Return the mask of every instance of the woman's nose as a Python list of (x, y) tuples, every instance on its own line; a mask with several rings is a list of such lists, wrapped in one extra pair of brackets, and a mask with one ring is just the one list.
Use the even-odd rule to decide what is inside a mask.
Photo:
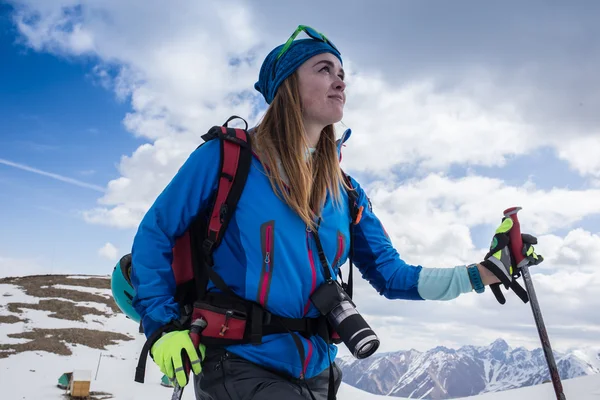
[(336, 89), (343, 91), (344, 91), (346, 87), (346, 83), (343, 80), (339, 79), (334, 83), (335, 90)]

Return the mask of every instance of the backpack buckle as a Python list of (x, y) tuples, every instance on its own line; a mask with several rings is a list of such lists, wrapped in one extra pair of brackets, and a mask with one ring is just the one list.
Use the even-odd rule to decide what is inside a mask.
[(220, 127), (217, 126), (213, 126), (208, 132), (201, 136), (202, 139), (206, 142), (207, 142), (216, 138), (222, 133)]
[(203, 251), (206, 256), (209, 256), (211, 253), (213, 249), (215, 243), (214, 241), (209, 239), (210, 238), (205, 238), (207, 239), (204, 239), (202, 246)]
[(223, 139), (234, 143), (240, 146), (241, 147), (247, 148), (249, 143), (245, 140), (237, 136), (236, 129), (234, 128), (225, 128), (221, 130), (220, 134), (222, 135)]

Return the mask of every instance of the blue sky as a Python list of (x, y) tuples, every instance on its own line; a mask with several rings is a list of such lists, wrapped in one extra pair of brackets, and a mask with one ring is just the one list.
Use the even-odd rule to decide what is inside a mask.
[[(61, 58), (51, 54), (35, 52), (20, 43), (5, 7), (0, 18), (0, 52), (2, 60), (0, 67), (0, 159), (70, 178), (104, 189), (108, 181), (119, 176), (118, 167), (121, 155), (134, 151), (143, 141), (126, 132), (122, 124), (123, 117), (129, 108), (128, 104), (117, 100), (114, 94), (95, 82), (88, 72), (94, 64), (86, 60)], [(91, 224), (84, 221), (78, 213), (95, 206), (101, 192), (10, 166), (0, 162), (0, 205), (3, 227), (0, 242), (0, 255), (11, 258), (39, 258), (49, 263), (47, 267), (73, 271), (105, 273), (113, 264), (96, 256), (98, 249), (108, 241), (124, 249), (131, 241), (132, 230), (125, 231)]]
[[(369, 192), (402, 257), (419, 264), (442, 267), (480, 260), (504, 208), (522, 204), (525, 229), (542, 237), (540, 246), (549, 260), (538, 269), (548, 325), (562, 328), (554, 332), (561, 347), (589, 344), (590, 332), (600, 332), (597, 317), (600, 272), (595, 266), (600, 255), (600, 127), (599, 38), (600, 3), (592, 1), (562, 3), (506, 1), (492, 5), (463, 0), (441, 7), (437, 1), (326, 2), (308, 0), (292, 5), (274, 0), (244, 0), (193, 2), (173, 0), (170, 7), (153, 0), (87, 3), (76, 0), (11, 0), (0, 7), (0, 218), (0, 274), (44, 272), (110, 273), (115, 262), (98, 254), (107, 242), (117, 247), (119, 256), (129, 251), (139, 218), (209, 128), (235, 113), (255, 122), (265, 103), (252, 91), (262, 59), (275, 46), (285, 41), (298, 24), (308, 24), (327, 34), (342, 51), (349, 86), (343, 123), (354, 131), (344, 151), (344, 165)], [(513, 323), (499, 328), (495, 312), (483, 315), (477, 311), (496, 306), (490, 296), (462, 296), (455, 308), (428, 303), (404, 308), (383, 300), (359, 279), (358, 290), (364, 290), (363, 306), (372, 312), (372, 325), (387, 332), (387, 350), (490, 343), (501, 334), (512, 344), (530, 347), (537, 345), (529, 311), (514, 302), (506, 305)], [(381, 313), (404, 318), (402, 327), (391, 325)], [(451, 331), (444, 337), (438, 336), (440, 322)], [(478, 337), (467, 334), (476, 328)]]

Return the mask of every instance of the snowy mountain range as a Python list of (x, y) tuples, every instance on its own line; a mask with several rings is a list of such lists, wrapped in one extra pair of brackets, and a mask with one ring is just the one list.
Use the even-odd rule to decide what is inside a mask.
[[(174, 389), (160, 385), (162, 374), (150, 359), (147, 363), (146, 380), (144, 384), (134, 382), (133, 376), (145, 338), (138, 330), (138, 326), (119, 312), (111, 297), (109, 278), (105, 276), (82, 276), (40, 275), (11, 278), (0, 278), (0, 400), (65, 400), (65, 390), (57, 387), (61, 375), (74, 371), (85, 371), (91, 378), (91, 400), (158, 400), (170, 398)], [(468, 348), (473, 353), (480, 350), (471, 347), (457, 351), (440, 348), (432, 351), (430, 358), (416, 351), (382, 354), (369, 358), (369, 367), (364, 370), (365, 378), (362, 382), (377, 381), (381, 387), (387, 386), (391, 395), (398, 396), (403, 384), (398, 378), (412, 375), (414, 382), (427, 368), (442, 387), (455, 388), (451, 380), (460, 375), (464, 385), (477, 378), (466, 373), (462, 375), (432, 373), (441, 370), (442, 363), (449, 366), (448, 359), (463, 358), (466, 363)], [(461, 400), (545, 400), (554, 398), (552, 386), (547, 383), (525, 388), (481, 395)], [(568, 400), (596, 400), (600, 398), (600, 374), (562, 381)], [(509, 368), (503, 369), (497, 367), (500, 358), (517, 357), (515, 352), (495, 346), (490, 352), (488, 372), (495, 382), (505, 381)], [(338, 393), (339, 400), (382, 400), (389, 397), (372, 394), (343, 382)], [(354, 361), (339, 359), (350, 378), (358, 382), (356, 373), (366, 365), (365, 361)], [(573, 353), (573, 371), (580, 367), (584, 354)], [(402, 357), (414, 359), (415, 364), (409, 363), (405, 372), (400, 372)], [(194, 400), (194, 392), (189, 388), (184, 392), (183, 399)], [(589, 362), (590, 368), (597, 368), (597, 359), (590, 356)], [(385, 370), (384, 365), (395, 370), (396, 379)], [(434, 390), (422, 399), (436, 399)], [(415, 367), (419, 358), (430, 360), (419, 363), (420, 368)], [(468, 364), (453, 363), (462, 368)], [(524, 352), (522, 362), (526, 365)]]
[[(351, 356), (344, 356), (337, 361), (344, 373), (344, 382), (370, 393), (420, 399), (449, 399), (491, 392), (497, 392), (539, 384), (550, 379), (547, 364), (541, 348), (530, 351), (521, 347), (513, 349), (502, 339), (498, 339), (486, 347), (465, 346), (456, 350), (443, 347), (437, 347), (425, 352), (413, 350), (374, 355), (364, 360), (357, 360)], [(600, 350), (584, 349), (562, 354), (554, 352), (561, 379), (567, 379), (600, 373)]]

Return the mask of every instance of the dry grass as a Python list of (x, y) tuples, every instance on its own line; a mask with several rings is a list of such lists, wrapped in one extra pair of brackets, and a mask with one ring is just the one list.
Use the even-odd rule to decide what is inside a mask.
[(0, 315), (0, 324), (11, 324), (21, 322), (27, 322), (27, 320), (24, 320), (12, 315), (7, 315), (9, 316), (4, 315)]
[(66, 343), (76, 345), (78, 344), (96, 349), (106, 350), (105, 346), (117, 344), (117, 341), (134, 340), (125, 334), (79, 328), (70, 328), (68, 329), (34, 329), (28, 332), (9, 334), (8, 337), (20, 339), (29, 339), (30, 341), (26, 343), (16, 344), (0, 344), (0, 358), (6, 358), (11, 355), (27, 351), (44, 351), (60, 355), (68, 356), (72, 354), (71, 350), (67, 347)]
[(55, 299), (50, 300), (40, 300), (38, 304), (22, 303), (10, 303), (6, 306), (10, 312), (17, 313), (21, 313), (23, 308), (37, 310), (50, 311), (49, 317), (77, 321), (85, 322), (84, 315), (92, 315), (111, 316), (95, 308), (91, 307), (80, 306), (72, 302)]
[[(113, 395), (110, 393), (98, 391), (90, 391), (90, 397), (86, 398), (83, 399), (86, 400), (105, 400), (112, 399)], [(64, 394), (63, 397), (70, 400), (81, 399), (70, 396), (70, 394)]]
[[(110, 295), (89, 293), (72, 289), (64, 289), (52, 287), (54, 285), (64, 285), (103, 289), (110, 289), (110, 278), (94, 277), (82, 279), (73, 279), (63, 275), (36, 275), (22, 277), (4, 278), (0, 279), (0, 284), (10, 284), (18, 286), (29, 296), (41, 298), (37, 304), (15, 302), (6, 304), (7, 310), (14, 313), (22, 313), (24, 309), (31, 309), (47, 311), (51, 317), (75, 321), (84, 321), (85, 315), (111, 316), (111, 314), (94, 307), (78, 305), (77, 303), (85, 302), (105, 304), (115, 313), (121, 312)], [(80, 328), (54, 329), (41, 329), (37, 328), (30, 331), (10, 334), (9, 338), (28, 339), (27, 343), (9, 344), (0, 344), (0, 358), (6, 358), (12, 355), (27, 351), (43, 351), (61, 355), (68, 356), (72, 354), (69, 346), (83, 345), (92, 348), (106, 350), (106, 346), (117, 344), (120, 341), (131, 341), (132, 337), (119, 333)], [(0, 316), (0, 323), (8, 323), (25, 322), (17, 316)]]
[(55, 288), (51, 286), (59, 284), (63, 285), (87, 287), (102, 289), (110, 289), (110, 279), (106, 278), (95, 277), (83, 279), (73, 279), (63, 275), (32, 275), (34, 276), (4, 278), (0, 279), (0, 284), (12, 284), (21, 287), (27, 295), (42, 298), (59, 298), (71, 300), (77, 302), (95, 302), (105, 304), (110, 307), (115, 312), (119, 312), (118, 307), (111, 296), (84, 292), (76, 290)]

